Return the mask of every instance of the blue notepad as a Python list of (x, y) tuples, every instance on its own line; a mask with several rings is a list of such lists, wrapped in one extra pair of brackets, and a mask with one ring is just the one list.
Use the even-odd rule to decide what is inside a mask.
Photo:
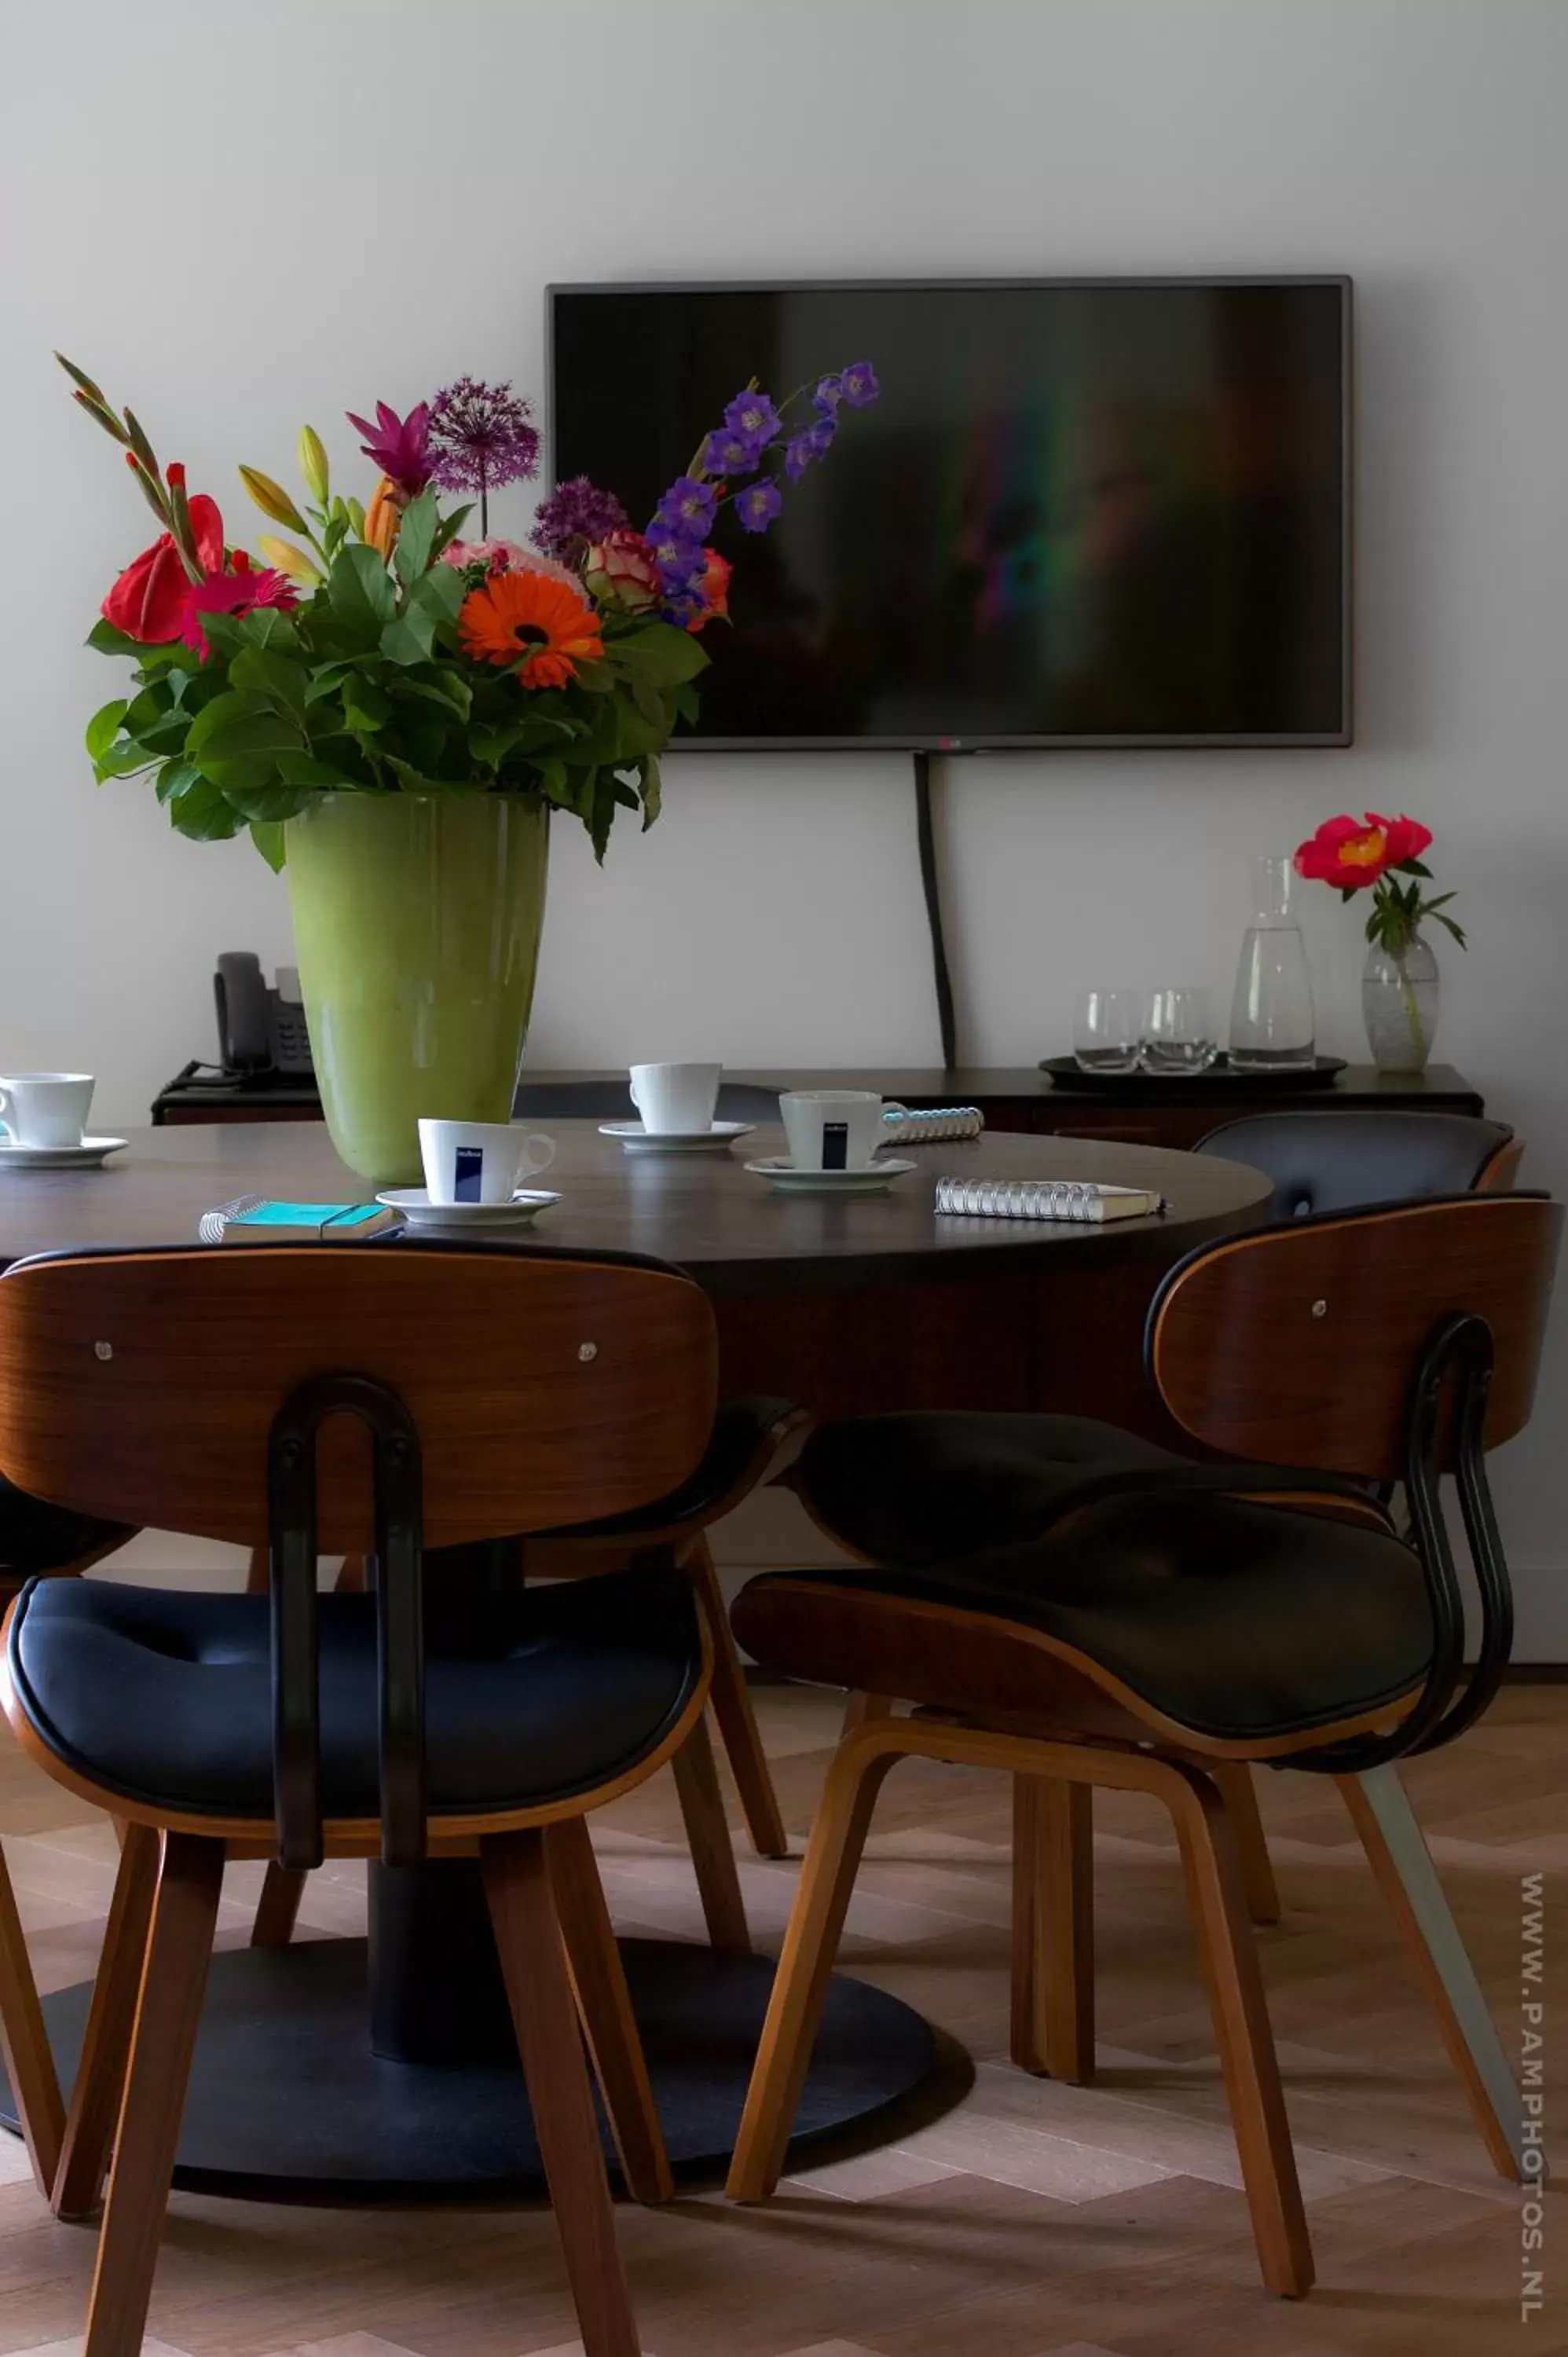
[(396, 1214), (379, 1205), (283, 1201), (245, 1195), (204, 1214), (199, 1224), (199, 1242), (247, 1243), (364, 1241), (392, 1231), (399, 1225)]

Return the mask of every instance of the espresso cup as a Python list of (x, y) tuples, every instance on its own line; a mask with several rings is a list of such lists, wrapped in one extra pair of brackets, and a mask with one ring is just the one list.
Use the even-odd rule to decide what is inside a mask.
[(780, 1094), (780, 1110), (793, 1164), (800, 1170), (861, 1170), (870, 1166), (883, 1139), (883, 1098), (872, 1091), (792, 1091)]
[(708, 1133), (713, 1125), (722, 1069), (719, 1063), (639, 1064), (630, 1068), (630, 1094), (648, 1135), (697, 1135)]
[(95, 1076), (56, 1072), (0, 1076), (0, 1118), (16, 1145), (45, 1148), (67, 1148), (81, 1146), (95, 1081)]
[(433, 1205), (482, 1204), (498, 1205), (509, 1202), (524, 1180), (547, 1169), (557, 1150), (552, 1138), (511, 1124), (472, 1123), (424, 1117), (417, 1124), (428, 1198)]

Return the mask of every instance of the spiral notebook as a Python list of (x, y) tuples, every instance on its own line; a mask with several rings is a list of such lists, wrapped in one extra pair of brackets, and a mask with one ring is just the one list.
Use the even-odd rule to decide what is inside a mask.
[(1166, 1209), (1164, 1197), (1145, 1190), (1111, 1185), (1059, 1179), (981, 1180), (945, 1177), (937, 1179), (935, 1208), (939, 1213), (972, 1217), (1101, 1223), (1122, 1219), (1152, 1216)]
[(980, 1137), (985, 1124), (981, 1111), (975, 1106), (957, 1106), (914, 1112), (895, 1102), (885, 1106), (883, 1115), (883, 1145), (904, 1146), (966, 1141)]

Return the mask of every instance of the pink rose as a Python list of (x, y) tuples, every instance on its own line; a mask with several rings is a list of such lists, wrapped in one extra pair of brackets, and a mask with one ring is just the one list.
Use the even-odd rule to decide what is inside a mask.
[(589, 593), (599, 602), (634, 613), (645, 612), (659, 601), (660, 592), (657, 565), (651, 547), (643, 535), (627, 527), (610, 533), (603, 542), (589, 549), (585, 560), (583, 577)]

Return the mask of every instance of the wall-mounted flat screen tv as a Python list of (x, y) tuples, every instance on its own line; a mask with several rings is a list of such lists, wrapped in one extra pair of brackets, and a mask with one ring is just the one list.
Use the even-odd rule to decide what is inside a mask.
[(869, 358), (883, 388), (876, 405), (848, 414), (831, 455), (792, 487), (767, 536), (746, 536), (721, 516), (718, 543), (736, 563), (733, 627), (709, 626), (695, 747), (966, 748), (1064, 746), (1339, 744), (1349, 740), (1349, 282), (1338, 276), (997, 282), (564, 285), (549, 289), (552, 473), (615, 488), (639, 525), (733, 394), (754, 376), (777, 399), (843, 362)]

